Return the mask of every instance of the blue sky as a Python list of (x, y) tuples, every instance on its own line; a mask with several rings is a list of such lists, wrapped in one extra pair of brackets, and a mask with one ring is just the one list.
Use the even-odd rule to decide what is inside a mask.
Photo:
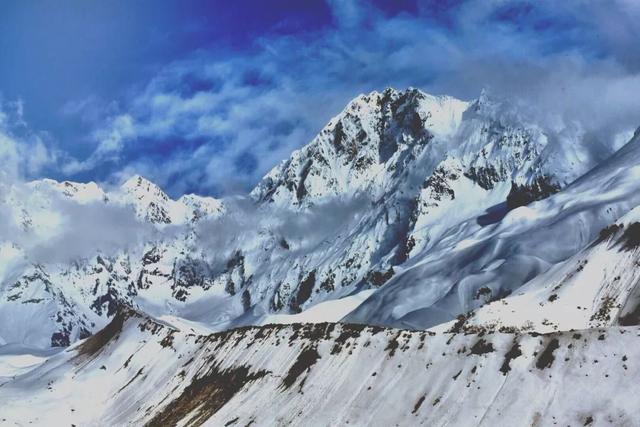
[(531, 105), (553, 119), (554, 126), (583, 126), (586, 132), (602, 135), (640, 124), (638, 92), (640, 88), (639, 5), (634, 0), (553, 2), (547, 1), (380, 0), (369, 2), (351, 0), (153, 1), (9, 0), (0, 4), (0, 158), (9, 173), (25, 179), (48, 177), (114, 184), (136, 172), (158, 182), (174, 196), (187, 192), (218, 195), (248, 191), (272, 166), (309, 141), (350, 99), (363, 92), (413, 86), (435, 94), (448, 94), (465, 99), (475, 98), (482, 88)]

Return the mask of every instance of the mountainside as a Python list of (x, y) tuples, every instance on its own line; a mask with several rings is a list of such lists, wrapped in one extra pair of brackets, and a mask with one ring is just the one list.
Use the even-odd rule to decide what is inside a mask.
[[(637, 134), (630, 142), (614, 155), (558, 193), (544, 200), (503, 213), (499, 221), (473, 218), (451, 227), (439, 242), (414, 260), (405, 264), (403, 272), (346, 318), (351, 321), (419, 328), (430, 327), (472, 310), (492, 300), (500, 299), (494, 307), (511, 299), (502, 299), (529, 281), (528, 288), (560, 281), (557, 271), (561, 270), (568, 274), (567, 267), (563, 270), (559, 263), (579, 263), (595, 249), (586, 247), (597, 238), (603, 229), (610, 226), (640, 203), (638, 177), (640, 170), (640, 138)], [(600, 292), (605, 283), (593, 278), (594, 292)], [(524, 322), (529, 320), (525, 313), (518, 311), (517, 315)], [(548, 275), (541, 274), (557, 265)], [(607, 270), (614, 266), (607, 263)], [(542, 314), (537, 307), (535, 313)]]
[(636, 208), (616, 222), (601, 230), (596, 241), (566, 261), (533, 279), (514, 294), (486, 305), (461, 317), (457, 321), (440, 325), (434, 330), (512, 330), (546, 332), (576, 329), (598, 328), (614, 325), (636, 325), (640, 323), (640, 289), (638, 285), (640, 277), (640, 252), (638, 248), (640, 244), (640, 211)]
[(501, 425), (633, 425), (639, 414), (634, 399), (615, 399), (621, 389), (633, 396), (639, 386), (630, 373), (638, 359), (640, 332), (637, 327), (554, 333), (545, 335), (496, 333), (484, 334), (437, 334), (351, 325), (329, 324), (273, 326), (248, 328), (206, 336), (188, 335), (129, 311), (120, 311), (107, 328), (85, 341), (44, 361), (36, 361), (29, 371), (14, 378), (0, 376), (0, 397), (4, 407), (0, 420), (9, 423), (41, 425), (55, 419), (74, 424), (192, 425), (458, 425), (462, 426)]

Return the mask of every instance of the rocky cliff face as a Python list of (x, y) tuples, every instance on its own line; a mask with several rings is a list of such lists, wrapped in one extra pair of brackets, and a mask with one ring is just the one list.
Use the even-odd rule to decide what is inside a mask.
[(403, 92), (388, 89), (382, 93), (375, 92), (355, 98), (339, 115), (332, 119), (311, 143), (292, 154), (291, 158), (274, 168), (251, 193), (255, 199), (286, 206), (306, 206), (317, 203), (331, 196), (352, 195), (360, 191), (366, 192), (377, 199), (398, 185), (398, 179), (406, 172), (405, 168), (422, 155), (435, 137), (444, 137), (456, 131), (467, 103), (448, 97), (434, 97), (414, 89)]

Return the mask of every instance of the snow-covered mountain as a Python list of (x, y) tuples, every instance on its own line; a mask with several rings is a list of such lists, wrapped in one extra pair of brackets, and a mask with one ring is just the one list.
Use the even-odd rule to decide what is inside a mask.
[[(153, 289), (163, 298), (180, 300), (182, 289), (193, 273), (188, 255), (177, 261), (178, 254), (185, 254), (193, 238), (193, 229), (199, 221), (222, 215), (225, 208), (221, 201), (187, 194), (176, 201), (172, 200), (155, 185), (140, 177), (134, 177), (112, 192), (105, 192), (94, 183), (84, 184), (46, 180), (6, 187), (1, 205), (5, 219), (5, 238), (0, 246), (1, 310), (0, 343), (21, 343), (40, 347), (65, 346), (104, 326), (121, 303), (133, 304), (132, 298), (150, 288), (151, 283), (165, 283), (171, 278), (170, 289)], [(171, 250), (174, 257), (160, 264), (160, 254)], [(169, 224), (178, 228), (174, 231), (161, 230)]]
[[(483, 303), (474, 294), (490, 280), (491, 300), (513, 290), (583, 248), (601, 228), (632, 207), (634, 199), (620, 201), (615, 209), (590, 222), (590, 231), (576, 240), (567, 232), (568, 245), (546, 252), (533, 242), (529, 251), (521, 244), (503, 245), (502, 232), (523, 210), (517, 207), (554, 194), (596, 165), (587, 145), (576, 142), (579, 134), (557, 134), (534, 123), (515, 106), (491, 99), (486, 93), (472, 103), (428, 95), (414, 88), (402, 92), (391, 89), (357, 97), (308, 144), (266, 175), (247, 199), (218, 200), (190, 195), (173, 200), (156, 185), (136, 175), (116, 189), (103, 190), (95, 184), (59, 183), (49, 180), (5, 187), (2, 210), (8, 213), (13, 230), (2, 246), (4, 273), (0, 295), (6, 316), (26, 326), (15, 329), (10, 321), (0, 323), (0, 342), (20, 342), (36, 346), (66, 345), (100, 328), (122, 303), (202, 331), (215, 331), (235, 325), (260, 324), (276, 318), (280, 321), (318, 304), (342, 304), (340, 299), (379, 290), (347, 318), (359, 322), (421, 328), (449, 320)], [(64, 257), (67, 247), (85, 239), (86, 250)], [(529, 233), (544, 217), (539, 214), (535, 221), (522, 221), (521, 233)], [(338, 320), (349, 311), (339, 310), (324, 320)], [(484, 249), (495, 245), (500, 251)]]
[[(117, 188), (67, 182), (0, 183), (0, 396), (17, 403), (5, 420), (46, 421), (27, 414), (31, 406), (79, 424), (96, 422), (170, 424), (314, 424), (437, 424), (448, 418), (461, 425), (494, 425), (501, 419), (527, 424), (631, 423), (637, 413), (627, 400), (600, 406), (597, 395), (587, 392), (603, 381), (607, 387), (634, 387), (625, 377), (638, 335), (640, 292), (637, 288), (640, 238), (640, 131), (619, 150), (617, 143), (590, 146), (579, 127), (550, 128), (521, 107), (485, 94), (469, 102), (414, 90), (387, 90), (357, 97), (307, 144), (271, 170), (248, 196), (223, 199), (186, 195), (174, 201), (156, 185), (136, 175)], [(551, 389), (570, 405), (560, 404), (551, 392), (535, 402), (514, 401), (513, 395)], [(95, 391), (94, 413), (83, 409), (84, 388)], [(53, 356), (49, 347), (72, 347)], [(275, 398), (277, 410), (265, 411)]]
[[(506, 212), (499, 212), (500, 220), (484, 219), (498, 214), (490, 210), (485, 217), (470, 218), (450, 228), (440, 241), (421, 256), (404, 264), (403, 272), (347, 317), (352, 321), (420, 328), (429, 327), (468, 312), (492, 300), (499, 299), (495, 304), (503, 304), (511, 298), (501, 299), (527, 283), (527, 289), (559, 281), (555, 275), (562, 265), (584, 259), (593, 250), (588, 246), (607, 228), (640, 203), (638, 174), (640, 170), (640, 138), (637, 132), (635, 137), (614, 155), (556, 194), (544, 200)], [(606, 283), (595, 279), (593, 292), (602, 292)], [(519, 310), (516, 316), (524, 322), (530, 320)], [(582, 308), (596, 311), (596, 307)], [(536, 312), (541, 314), (543, 310), (536, 308)]]

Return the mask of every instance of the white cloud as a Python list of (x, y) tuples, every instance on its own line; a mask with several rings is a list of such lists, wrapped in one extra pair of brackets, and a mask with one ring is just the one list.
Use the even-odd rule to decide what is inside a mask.
[(125, 141), (134, 139), (136, 135), (136, 129), (133, 118), (128, 114), (114, 116), (107, 127), (98, 129), (94, 132), (93, 137), (98, 142), (97, 147), (90, 157), (82, 161), (74, 159), (69, 159), (61, 167), (62, 171), (67, 174), (73, 174), (89, 170), (94, 168), (102, 162), (113, 160), (117, 160), (124, 147)]
[(29, 128), (24, 118), (24, 106), (22, 101), (4, 102), (0, 98), (0, 179), (7, 181), (22, 180), (39, 174), (43, 169), (56, 163), (57, 159), (57, 152), (46, 145), (43, 137)]
[(167, 66), (94, 133), (95, 152), (85, 160), (66, 165), (67, 174), (90, 169), (106, 162), (113, 162), (111, 180), (120, 179), (127, 171), (142, 171), (175, 194), (186, 190), (225, 192), (248, 188), (291, 151), (310, 141), (317, 131), (355, 95), (387, 87), (419, 87), (433, 93), (445, 93), (465, 99), (476, 97), (484, 86), (497, 95), (513, 99), (536, 110), (542, 120), (557, 126), (573, 126), (576, 121), (591, 135), (615, 135), (639, 124), (640, 98), (629, 94), (639, 93), (640, 52), (634, 47), (640, 35), (637, 24), (640, 12), (636, 2), (620, 0), (606, 4), (587, 0), (579, 2), (537, 2), (533, 4), (511, 1), (465, 2), (447, 12), (447, 26), (434, 17), (431, 9), (425, 8), (420, 16), (401, 14), (388, 18), (368, 4), (355, 1), (329, 1), (337, 24), (333, 29), (295, 36), (272, 36), (257, 40), (253, 50), (223, 57), (197, 52)]

